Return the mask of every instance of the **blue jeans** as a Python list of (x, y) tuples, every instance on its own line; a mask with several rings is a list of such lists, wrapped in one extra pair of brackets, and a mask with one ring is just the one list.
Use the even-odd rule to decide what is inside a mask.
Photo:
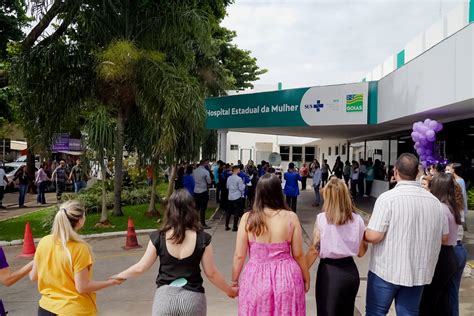
[(47, 182), (45, 181), (43, 181), (38, 184), (37, 202), (42, 204), (46, 204), (45, 197), (45, 193), (47, 185)]
[(315, 199), (315, 204), (318, 204), (318, 206), (321, 202), (320, 190), (320, 186), (319, 184), (315, 186), (314, 185)]
[(19, 189), (19, 207), (20, 207), (24, 206), (26, 194), (27, 193), (28, 185), (20, 184)]
[(457, 262), (457, 268), (456, 272), (449, 285), (449, 298), (451, 310), (451, 316), (459, 316), (459, 290), (462, 276), (464, 268), (466, 264), (467, 258), (467, 252), (465, 248), (461, 242), (457, 242), (459, 243), (454, 247), (454, 251), (456, 256)]
[(373, 316), (386, 315), (388, 312), (394, 298), (397, 316), (419, 315), (419, 308), (423, 290), (423, 286), (415, 286), (411, 287), (396, 285), (385, 281), (369, 270), (368, 279), (366, 301), (366, 316)]
[(76, 195), (80, 190), (86, 188), (87, 184), (86, 181), (76, 181), (78, 182), (74, 182), (74, 187)]

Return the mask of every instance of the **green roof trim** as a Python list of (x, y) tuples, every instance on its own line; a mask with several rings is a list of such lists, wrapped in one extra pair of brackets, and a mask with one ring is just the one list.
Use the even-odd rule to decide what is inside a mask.
[(397, 69), (404, 65), (405, 63), (405, 50), (400, 51), (397, 55)]
[(368, 94), (368, 124), (372, 125), (376, 125), (377, 123), (378, 98), (378, 81), (371, 81), (370, 83), (369, 81)]

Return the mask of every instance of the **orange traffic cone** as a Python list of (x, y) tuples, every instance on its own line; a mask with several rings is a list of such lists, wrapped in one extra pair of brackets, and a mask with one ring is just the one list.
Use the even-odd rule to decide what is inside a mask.
[(128, 250), (132, 249), (141, 248), (142, 246), (138, 244), (136, 232), (135, 234), (134, 224), (133, 221), (131, 217), (129, 217), (128, 222), (127, 234), (126, 239), (126, 244), (123, 248), (124, 250)]
[(25, 230), (24, 237), (22, 253), (18, 256), (21, 257), (27, 257), (25, 258), (33, 257), (35, 253), (36, 248), (34, 242), (31, 229), (29, 222), (27, 222), (25, 226)]

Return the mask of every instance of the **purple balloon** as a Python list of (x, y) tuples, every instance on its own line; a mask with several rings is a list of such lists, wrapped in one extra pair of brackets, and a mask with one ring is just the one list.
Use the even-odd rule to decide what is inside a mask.
[(432, 150), (428, 148), (429, 149), (425, 149), (425, 155), (430, 156), (432, 154)]
[(436, 130), (437, 126), (438, 126), (438, 122), (434, 120), (430, 122), (428, 126), (429, 126), (430, 129), (435, 130)]
[(429, 144), (429, 142), (426, 138), (422, 137), (424, 138), (420, 139), (420, 142), (424, 148), (425, 147)]
[(417, 152), (419, 155), (423, 155), (425, 152), (425, 148), (423, 147), (421, 147), (417, 149)]
[(424, 125), (429, 126), (429, 124), (430, 124), (432, 120), (428, 118), (424, 120), (426, 121), (423, 122)]
[(442, 130), (443, 128), (443, 124), (442, 123), (438, 123), (437, 125), (436, 132), (438, 132)]
[(426, 132), (426, 136), (429, 140), (429, 138), (433, 138), (435, 135), (435, 131), (430, 129), (431, 130), (429, 130)]
[(423, 125), (419, 127), (419, 129), (421, 133), (426, 135), (426, 133), (430, 130), (427, 126)]
[(414, 146), (416, 149), (421, 147), (421, 144), (419, 142), (415, 142)]
[(437, 139), (436, 138), (435, 136), (430, 137), (429, 135), (427, 138), (428, 141), (433, 142)]

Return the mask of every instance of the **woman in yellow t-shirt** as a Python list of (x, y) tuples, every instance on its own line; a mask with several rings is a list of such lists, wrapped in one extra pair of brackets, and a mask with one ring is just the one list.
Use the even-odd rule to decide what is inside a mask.
[(83, 227), (85, 222), (85, 208), (77, 201), (71, 200), (62, 204), (55, 216), (51, 234), (41, 239), (36, 250), (33, 268), (29, 275), (32, 281), (38, 280), (38, 287), (41, 297), (39, 303), (38, 316), (51, 315), (89, 316), (97, 313), (95, 292), (110, 286), (122, 283), (124, 280), (112, 279), (104, 281), (92, 281), (92, 273), (93, 255), (90, 247), (76, 232)]

